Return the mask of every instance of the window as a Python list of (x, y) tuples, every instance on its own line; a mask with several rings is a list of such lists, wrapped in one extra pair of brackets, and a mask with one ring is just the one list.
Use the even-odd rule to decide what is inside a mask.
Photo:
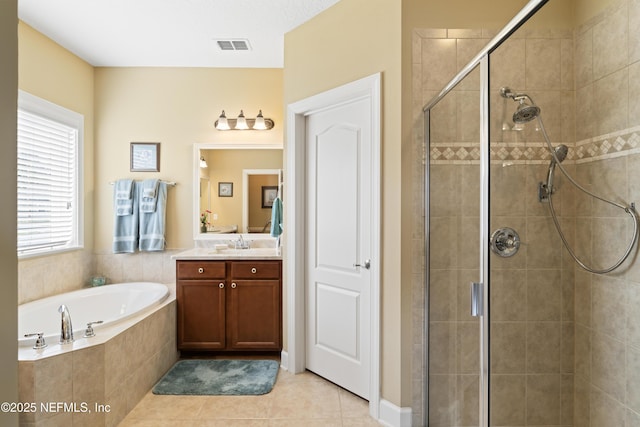
[(82, 207), (79, 202), (82, 186), (82, 171), (81, 162), (83, 127), (84, 116), (24, 92), (20, 90), (18, 99), (17, 148), (17, 168), (18, 228), (17, 232), (18, 256), (23, 256), (54, 252), (82, 247)]

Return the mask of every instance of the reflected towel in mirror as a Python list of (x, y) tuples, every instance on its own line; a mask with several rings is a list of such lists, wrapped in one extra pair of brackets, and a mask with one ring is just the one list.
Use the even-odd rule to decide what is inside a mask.
[(283, 229), (282, 222), (282, 202), (279, 196), (274, 199), (272, 207), (271, 228), (270, 233), (272, 237), (279, 237), (282, 233)]

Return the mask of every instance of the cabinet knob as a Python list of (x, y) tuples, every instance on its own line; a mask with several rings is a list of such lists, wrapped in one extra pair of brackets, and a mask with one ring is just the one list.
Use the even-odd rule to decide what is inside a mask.
[(234, 290), (237, 286), (237, 284), (236, 283), (232, 283), (231, 286)]
[(220, 289), (223, 289), (225, 285), (223, 284), (225, 283), (220, 283), (219, 286)]
[(199, 269), (198, 267), (198, 273), (202, 274), (204, 272), (204, 268), (200, 267)]
[(254, 266), (251, 270), (251, 273), (255, 274), (256, 272), (257, 274), (257, 270)]

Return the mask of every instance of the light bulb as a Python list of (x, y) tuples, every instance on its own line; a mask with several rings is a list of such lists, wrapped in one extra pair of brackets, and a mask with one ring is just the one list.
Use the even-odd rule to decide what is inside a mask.
[(216, 122), (216, 126), (215, 124), (216, 129), (221, 130), (228, 130), (230, 129), (224, 110), (222, 110), (222, 114), (220, 115), (218, 120)]
[(256, 118), (254, 124), (253, 129), (260, 130), (266, 130), (266, 126), (264, 118), (261, 110), (259, 110), (259, 113)]

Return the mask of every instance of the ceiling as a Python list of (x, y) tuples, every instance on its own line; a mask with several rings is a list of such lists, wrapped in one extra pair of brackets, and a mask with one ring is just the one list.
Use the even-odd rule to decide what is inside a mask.
[[(331, 6), (340, 0), (18, 0), (18, 15), (21, 20), (94, 66), (133, 67), (225, 67), (282, 68), (284, 61), (284, 34)], [(248, 40), (249, 51), (223, 51), (218, 46), (217, 40), (238, 40)]]

